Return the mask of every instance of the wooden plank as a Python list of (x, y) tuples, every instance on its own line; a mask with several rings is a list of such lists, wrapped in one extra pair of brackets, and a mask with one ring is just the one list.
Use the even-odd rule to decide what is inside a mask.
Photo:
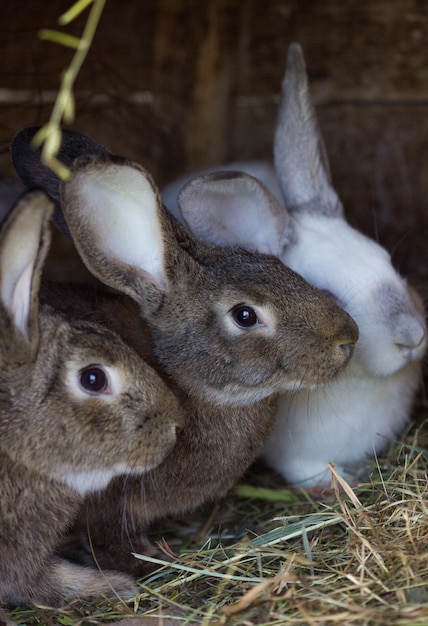
[[(428, 258), (424, 245), (415, 243), (428, 220), (428, 173), (427, 169), (428, 107), (428, 6), (418, 0), (402, 0), (397, 4), (386, 0), (265, 0), (210, 0), (131, 0), (126, 3), (107, 2), (93, 46), (76, 84), (77, 104), (76, 129), (88, 133), (111, 148), (143, 163), (153, 174), (159, 185), (192, 167), (241, 158), (270, 158), (281, 81), (289, 42), (298, 40), (304, 48), (311, 88), (317, 107), (331, 162), (334, 181), (354, 223), (373, 235), (377, 229), (380, 239), (392, 249), (403, 250), (398, 262), (425, 276)], [(72, 55), (70, 51), (37, 39), (39, 28), (55, 28), (57, 18), (68, 4), (61, 0), (42, 3), (24, 0), (18, 3), (6, 3), (0, 26), (2, 65), (0, 85), (0, 172), (11, 173), (8, 146), (15, 131), (22, 126), (43, 123), (48, 117), (61, 72)], [(81, 32), (85, 16), (64, 30), (77, 34)]]

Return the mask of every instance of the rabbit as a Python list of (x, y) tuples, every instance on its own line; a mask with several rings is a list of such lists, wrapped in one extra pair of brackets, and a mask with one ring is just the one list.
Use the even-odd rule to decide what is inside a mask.
[(72, 311), (67, 314), (39, 301), (40, 279), (50, 240), (50, 217), (53, 205), (43, 191), (30, 191), (19, 199), (0, 230), (0, 598), (14, 604), (33, 602), (57, 606), (77, 597), (85, 599), (100, 595), (133, 597), (138, 590), (132, 578), (124, 574), (85, 567), (58, 557), (56, 551), (62, 539), (72, 525), (85, 495), (105, 489), (114, 477), (125, 474), (134, 475), (150, 470), (170, 453), (176, 441), (176, 431), (183, 423), (184, 417), (179, 402), (162, 380), (118, 335), (101, 324)]
[[(366, 458), (384, 451), (389, 441), (399, 435), (409, 421), (414, 398), (421, 380), (421, 366), (427, 343), (424, 306), (419, 295), (393, 268), (389, 254), (378, 244), (353, 228), (346, 221), (342, 204), (331, 184), (329, 165), (310, 95), (302, 50), (298, 44), (291, 44), (289, 51), (274, 144), (274, 162), (283, 202), (260, 205), (253, 189), (255, 183), (244, 175), (226, 171), (203, 176), (198, 185), (200, 197), (196, 199), (190, 216), (188, 206), (181, 206), (181, 219), (198, 225), (192, 231), (204, 241), (217, 241), (216, 234), (221, 225), (227, 231), (231, 221), (243, 224), (238, 237), (231, 236), (228, 243), (277, 255), (288, 266), (303, 276), (309, 283), (328, 294), (353, 317), (359, 328), (359, 338), (349, 364), (333, 381), (319, 387), (283, 394), (280, 399), (274, 428), (264, 450), (264, 459), (292, 485), (310, 488), (315, 492), (328, 486), (330, 479), (329, 462), (334, 463), (338, 472), (351, 482), (357, 481), (366, 471)], [(250, 174), (260, 174), (277, 199), (278, 183), (272, 184), (272, 171), (268, 163), (244, 164)], [(165, 203), (169, 203), (184, 179), (166, 187)], [(177, 215), (180, 211), (180, 193), (174, 209)], [(230, 164), (229, 171), (241, 166)]]
[[(115, 567), (140, 575), (145, 565), (133, 557), (130, 550), (148, 552), (146, 531), (156, 519), (188, 513), (203, 504), (223, 497), (260, 453), (273, 425), (278, 393), (331, 380), (346, 366), (359, 333), (354, 320), (331, 300), (285, 266), (275, 256), (201, 243), (162, 206), (157, 188), (148, 173), (137, 164), (106, 152), (104, 148), (85, 155), (86, 141), (82, 140), (82, 156), (71, 162), (73, 177), (60, 186), (58, 179), (43, 172), (43, 185), (50, 196), (56, 198), (79, 252), (89, 270), (106, 285), (129, 297), (105, 296), (102, 320), (114, 329), (157, 369), (180, 399), (187, 417), (172, 454), (141, 478), (128, 479), (125, 491), (123, 478), (115, 480), (103, 494), (87, 497), (76, 532), (84, 532), (88, 524), (96, 558), (105, 567)], [(34, 129), (22, 129), (12, 143), (12, 156), (18, 170), (26, 169), (27, 181), (39, 185), (41, 168), (38, 154), (29, 148)], [(63, 146), (80, 143), (78, 133), (67, 134)], [(260, 185), (260, 202), (270, 202), (270, 194)], [(58, 158), (68, 161), (62, 147)], [(96, 302), (100, 316), (101, 301), (99, 296)], [(192, 202), (192, 189), (187, 201)]]

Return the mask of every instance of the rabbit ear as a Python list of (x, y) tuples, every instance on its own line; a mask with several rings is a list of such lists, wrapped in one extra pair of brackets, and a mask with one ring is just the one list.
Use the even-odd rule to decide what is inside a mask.
[(44, 193), (40, 191), (34, 191), (24, 195), (17, 203), (5, 222), (0, 233), (0, 294), (1, 304), (14, 329), (19, 331), (30, 344), (35, 343), (37, 339), (38, 293), (43, 265), (47, 254), (50, 241), (50, 234), (49, 221), (53, 208), (52, 204)]
[[(60, 197), (61, 181), (51, 169), (41, 161), (41, 148), (35, 149), (32, 144), (35, 135), (41, 129), (37, 127), (29, 127), (21, 130), (16, 134), (12, 142), (11, 149), (12, 161), (17, 173), (27, 189), (38, 187), (43, 189), (55, 203), (55, 212), (53, 220), (61, 231), (68, 232), (60, 206)], [(103, 146), (85, 135), (69, 130), (62, 130), (61, 145), (57, 157), (66, 167), (71, 168), (75, 159), (84, 155), (96, 154), (105, 155), (110, 154)]]
[(290, 216), (264, 184), (249, 174), (232, 171), (217, 171), (193, 179), (186, 184), (178, 195), (178, 203), (183, 217), (192, 232), (203, 241), (223, 246), (238, 246), (263, 253), (279, 255), (283, 247), (289, 243), (292, 236), (292, 228)]
[(274, 155), (275, 165), (285, 203), (290, 211), (302, 210), (321, 213), (325, 215), (341, 215), (343, 211), (341, 203), (331, 184), (330, 169), (324, 143), (319, 129), (315, 111), (310, 95), (304, 59), (301, 47), (294, 42), (289, 48), (286, 72), (282, 87), (282, 95), (274, 143)]
[(150, 286), (158, 291), (165, 291), (167, 282), (164, 264), (165, 248), (162, 224), (162, 207), (157, 190), (151, 178), (143, 168), (120, 157), (100, 157), (79, 158), (75, 163), (72, 179), (63, 185), (62, 206), (72, 236), (82, 258), (90, 271), (104, 283), (129, 295), (137, 301), (141, 301), (141, 292)]

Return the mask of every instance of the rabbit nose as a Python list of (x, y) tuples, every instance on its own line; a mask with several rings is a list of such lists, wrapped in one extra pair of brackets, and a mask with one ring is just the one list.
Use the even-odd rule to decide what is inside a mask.
[(398, 349), (404, 353), (416, 351), (415, 355), (424, 351), (426, 347), (427, 335), (427, 331), (423, 322), (417, 319), (408, 317), (404, 322), (403, 316), (401, 316), (399, 327), (395, 334), (395, 344)]
[(418, 344), (414, 345), (408, 345), (400, 343), (395, 343), (395, 345), (398, 350), (403, 356), (407, 364), (408, 363), (419, 360), (422, 358), (426, 350), (427, 340), (427, 336), (426, 331), (423, 336), (420, 340)]

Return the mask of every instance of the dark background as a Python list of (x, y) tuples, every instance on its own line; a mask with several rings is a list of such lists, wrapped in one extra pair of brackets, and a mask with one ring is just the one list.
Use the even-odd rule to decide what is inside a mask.
[[(108, 0), (94, 43), (76, 84), (77, 108), (74, 128), (91, 135), (114, 151), (145, 164), (159, 185), (195, 167), (234, 160), (270, 157), (280, 88), (289, 42), (296, 41), (303, 45), (310, 83), (331, 163), (333, 181), (345, 205), (350, 222), (376, 238), (392, 252), (396, 266), (425, 292), (428, 281), (428, 250), (426, 244), (428, 204), (428, 2), (414, 0), (222, 0)], [(0, 23), (0, 173), (12, 174), (8, 149), (13, 134), (22, 126), (46, 123), (59, 85), (60, 74), (72, 57), (70, 50), (36, 38), (40, 28), (57, 28), (57, 17), (71, 5), (73, 0), (29, 1), (4, 1)], [(87, 14), (62, 30), (80, 35)]]

